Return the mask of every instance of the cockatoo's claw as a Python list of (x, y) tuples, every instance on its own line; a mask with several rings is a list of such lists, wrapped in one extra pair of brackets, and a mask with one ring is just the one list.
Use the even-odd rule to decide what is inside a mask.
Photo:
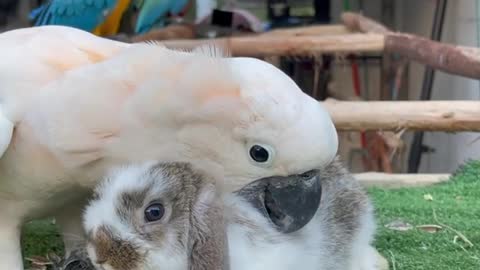
[(0, 159), (4, 154), (5, 152), (8, 148), (11, 142), (13, 134), (14, 128), (14, 124), (11, 120), (6, 117), (4, 113), (0, 111)]

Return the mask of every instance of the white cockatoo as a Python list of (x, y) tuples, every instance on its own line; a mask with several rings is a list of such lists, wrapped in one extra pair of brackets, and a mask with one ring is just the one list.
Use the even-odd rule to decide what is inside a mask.
[[(290, 78), (277, 68), (261, 60), (223, 55), (216, 46), (202, 46), (190, 52), (174, 51), (155, 44), (127, 44), (102, 38), (77, 29), (60, 26), (44, 26), (32, 28), (20, 29), (0, 34), (0, 206), (0, 269), (23, 270), (20, 247), (20, 226), (29, 220), (50, 216), (55, 216), (66, 240), (73, 235), (81, 237), (83, 232), (81, 219), (84, 203), (96, 184), (110, 167), (130, 162), (140, 162), (146, 160), (183, 161), (210, 166), (222, 173), (224, 181), (222, 185), (226, 192), (233, 191), (257, 179), (273, 176), (295, 177), (313, 169), (322, 169), (335, 158), (338, 145), (337, 134), (329, 114), (318, 102), (304, 93)], [(65, 240), (67, 252), (74, 243)], [(313, 206), (303, 210), (313, 212), (317, 209)]]

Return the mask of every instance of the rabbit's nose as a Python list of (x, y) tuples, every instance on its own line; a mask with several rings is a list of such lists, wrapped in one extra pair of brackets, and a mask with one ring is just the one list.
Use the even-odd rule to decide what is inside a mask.
[(141, 263), (143, 259), (143, 256), (135, 245), (127, 240), (123, 239), (117, 229), (111, 226), (104, 225), (98, 228), (97, 228), (95, 232), (91, 234), (89, 241), (92, 247), (91, 253), (92, 260), (105, 269), (136, 269)]

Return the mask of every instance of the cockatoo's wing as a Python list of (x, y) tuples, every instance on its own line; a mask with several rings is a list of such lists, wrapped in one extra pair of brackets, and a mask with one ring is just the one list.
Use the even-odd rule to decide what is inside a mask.
[(0, 111), (0, 158), (4, 154), (10, 144), (13, 134), (14, 127), (14, 123), (5, 116), (3, 112)]
[(101, 38), (87, 32), (73, 28), (61, 26), (43, 26), (38, 27), (19, 29), (5, 32), (0, 35), (0, 79), (0, 158), (8, 147), (14, 127), (23, 117), (25, 110), (27, 110), (32, 99), (42, 87), (60, 77), (66, 72), (81, 66), (103, 61), (129, 45), (115, 41)]
[(52, 25), (60, 25), (73, 27), (91, 32), (105, 20), (111, 10), (115, 7), (117, 0), (51, 0), (50, 2), (33, 11), (32, 15), (35, 17), (35, 26)]

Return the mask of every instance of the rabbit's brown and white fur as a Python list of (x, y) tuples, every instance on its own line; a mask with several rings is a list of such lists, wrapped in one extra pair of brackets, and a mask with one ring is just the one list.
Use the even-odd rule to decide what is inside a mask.
[[(92, 201), (85, 211), (84, 224), (88, 237), (87, 250), (92, 262), (100, 269), (128, 270), (145, 269), (167, 269), (171, 270), (190, 269), (223, 269), (224, 260), (223, 256), (227, 243), (217, 242), (226, 240), (220, 204), (214, 183), (185, 163), (148, 163), (138, 166), (128, 166), (115, 171), (97, 189)], [(147, 222), (144, 218), (144, 209), (150, 202), (159, 202), (164, 206), (165, 212), (163, 218), (155, 222)]]
[[(206, 185), (201, 183), (209, 179), (206, 175), (197, 172), (187, 165), (179, 163), (174, 164), (131, 166), (117, 172), (98, 189), (97, 196), (87, 209), (85, 215), (85, 227), (89, 235), (89, 253), (93, 260), (101, 262), (105, 270), (148, 269), (188, 269), (188, 260), (186, 246), (187, 217), (190, 210), (200, 211), (192, 215), (201, 218), (205, 221), (212, 218), (222, 220), (222, 216), (213, 202), (213, 191), (202, 191)], [(267, 219), (238, 194), (232, 193), (222, 196), (223, 216), (227, 223), (226, 228), (228, 241), (221, 241), (221, 236), (215, 234), (222, 231), (223, 222), (206, 222), (217, 227), (209, 230), (198, 231), (204, 234), (203, 239), (213, 238), (218, 240), (203, 247), (207, 254), (228, 251), (229, 270), (260, 270), (267, 269), (284, 270), (291, 269), (314, 270), (375, 270), (376, 254), (371, 246), (374, 230), (373, 209), (367, 196), (355, 179), (342, 167), (338, 161), (334, 161), (320, 172), (322, 195), (320, 205), (313, 219), (304, 227), (298, 231), (288, 234), (282, 233), (275, 229)], [(161, 199), (170, 203), (166, 215), (168, 220), (150, 227), (143, 224), (141, 212), (146, 202), (152, 199)], [(215, 207), (214, 215), (210, 215), (209, 205)], [(200, 269), (221, 269), (215, 265)], [(222, 245), (228, 242), (228, 248)]]

